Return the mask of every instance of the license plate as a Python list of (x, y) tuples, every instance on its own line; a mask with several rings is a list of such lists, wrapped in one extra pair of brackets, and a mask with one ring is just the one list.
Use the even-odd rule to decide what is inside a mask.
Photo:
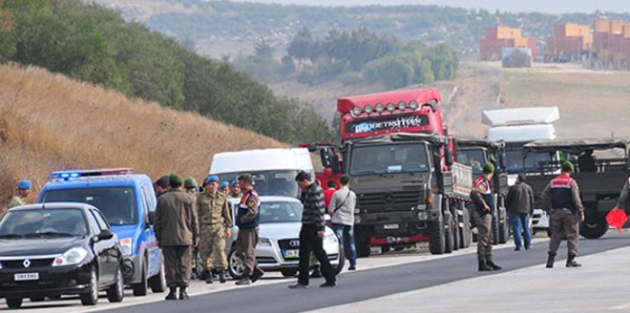
[(299, 250), (284, 250), (283, 253), (284, 258), (287, 259), (299, 259)]
[(18, 273), (20, 274), (15, 274), (14, 277), (15, 281), (26, 281), (39, 280), (39, 273)]
[(399, 227), (399, 225), (397, 224), (385, 224), (384, 227), (384, 229), (398, 229)]

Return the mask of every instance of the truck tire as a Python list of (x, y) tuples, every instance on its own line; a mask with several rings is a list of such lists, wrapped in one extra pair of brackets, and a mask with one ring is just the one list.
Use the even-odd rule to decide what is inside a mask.
[(453, 225), (453, 218), (451, 212), (446, 212), (444, 215), (444, 238), (445, 246), (444, 253), (449, 254), (454, 250), (454, 246)]
[(499, 244), (499, 234), (500, 236), (499, 227), (500, 229), (498, 214), (497, 210), (493, 210), (492, 215), (493, 216), (492, 221), (492, 237), (493, 241), (492, 244), (495, 245)]
[(463, 210), (463, 228), (460, 233), (460, 241), (459, 239), (460, 248), (466, 248), (470, 246), (472, 237), (471, 228), (470, 218), (470, 214), (468, 210), (468, 208), (464, 207)]
[(505, 209), (506, 208), (500, 208), (502, 209), (498, 212), (499, 214), (499, 244), (503, 244), (507, 242), (509, 238), (509, 230), (507, 218), (507, 213)]
[(590, 220), (586, 220), (580, 224), (580, 235), (588, 239), (596, 239), (602, 237), (608, 230), (609, 226), (605, 218), (599, 216)]
[(370, 238), (369, 233), (362, 231), (363, 232), (358, 232), (356, 238), (356, 243), (357, 257), (361, 258), (370, 256)]
[(429, 239), (429, 249), (431, 254), (436, 255), (440, 255), (444, 253), (445, 249), (444, 223), (443, 218), (440, 214), (439, 220), (428, 223), (427, 231)]
[(453, 225), (452, 229), (453, 241), (453, 251), (459, 250), (460, 245), (459, 241), (460, 241), (462, 230), (459, 225), (460, 218), (459, 214), (459, 210), (456, 208), (453, 212), (452, 214), (453, 218), (452, 225)]

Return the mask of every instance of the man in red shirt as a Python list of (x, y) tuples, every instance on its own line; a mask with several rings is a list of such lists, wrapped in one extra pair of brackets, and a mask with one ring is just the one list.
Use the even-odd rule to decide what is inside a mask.
[(330, 215), (330, 213), (328, 210), (329, 204), (331, 200), (334, 193), (336, 192), (337, 186), (336, 182), (330, 179), (327, 183), (327, 189), (323, 191), (324, 193), (324, 197), (325, 205), (327, 212), (325, 213)]

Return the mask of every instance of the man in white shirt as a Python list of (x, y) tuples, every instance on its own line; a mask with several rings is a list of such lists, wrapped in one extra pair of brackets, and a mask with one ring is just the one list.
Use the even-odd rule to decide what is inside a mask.
[(348, 270), (356, 270), (356, 251), (353, 232), (354, 218), (354, 213), (356, 202), (356, 194), (349, 189), (350, 183), (350, 177), (344, 174), (340, 179), (341, 188), (334, 193), (329, 204), (329, 210), (331, 217), (332, 227), (336, 234), (340, 242), (340, 248), (344, 250), (344, 237), (346, 237), (348, 242), (347, 256), (350, 263)]

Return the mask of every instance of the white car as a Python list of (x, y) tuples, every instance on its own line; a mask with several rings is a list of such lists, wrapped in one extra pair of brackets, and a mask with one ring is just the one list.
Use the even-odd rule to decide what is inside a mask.
[[(260, 268), (266, 271), (279, 271), (286, 277), (293, 277), (298, 273), (299, 251), (299, 236), (303, 206), (297, 199), (288, 197), (262, 196), (259, 211), (260, 216), (259, 239), (256, 249), (256, 259)], [(336, 269), (336, 273), (340, 272), (345, 262), (345, 255), (340, 248), (338, 240), (333, 230), (326, 226), (324, 241), (324, 248), (332, 265)], [(228, 250), (229, 275), (236, 280), (242, 278), (243, 264), (236, 252), (234, 243), (239, 228), (234, 225), (232, 232), (233, 236), (226, 241), (226, 250)], [(229, 199), (233, 216), (236, 216), (239, 199)]]

